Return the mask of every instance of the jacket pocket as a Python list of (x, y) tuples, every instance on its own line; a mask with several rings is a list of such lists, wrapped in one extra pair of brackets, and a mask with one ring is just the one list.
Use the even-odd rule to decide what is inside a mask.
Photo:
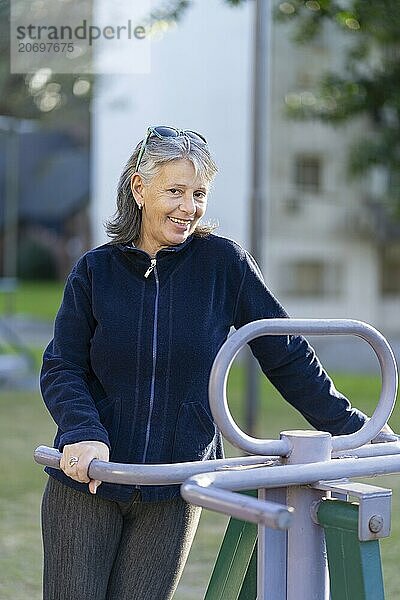
[(101, 424), (104, 426), (108, 433), (112, 452), (115, 448), (117, 443), (120, 427), (121, 415), (121, 402), (120, 398), (111, 398), (107, 397), (97, 402), (96, 406), (99, 414)]
[(172, 457), (172, 462), (185, 462), (199, 460), (206, 460), (211, 458), (215, 458), (215, 449), (216, 427), (211, 416), (200, 402), (183, 403), (180, 407), (176, 424)]

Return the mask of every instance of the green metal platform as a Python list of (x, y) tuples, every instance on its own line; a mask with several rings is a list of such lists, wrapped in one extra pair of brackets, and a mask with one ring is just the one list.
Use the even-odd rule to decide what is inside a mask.
[[(325, 532), (330, 582), (331, 600), (384, 600), (384, 591), (379, 540), (358, 541), (358, 516), (359, 508), (357, 504), (335, 500), (324, 500), (320, 505), (318, 511), (318, 519)], [(204, 599), (205, 600), (257, 600), (257, 525), (231, 518), (228, 524)]]
[(318, 519), (325, 532), (330, 581), (331, 600), (384, 600), (384, 591), (380, 552), (379, 540), (365, 541), (358, 541), (358, 516), (359, 508), (357, 504), (350, 503), (339, 500), (324, 500), (320, 505), (318, 511)]

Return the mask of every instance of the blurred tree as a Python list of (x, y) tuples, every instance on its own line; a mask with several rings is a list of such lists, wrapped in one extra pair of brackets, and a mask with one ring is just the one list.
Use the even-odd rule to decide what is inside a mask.
[[(317, 119), (333, 125), (343, 124), (356, 117), (365, 117), (369, 124), (364, 137), (354, 142), (349, 151), (348, 168), (349, 175), (359, 177), (373, 170), (379, 173), (381, 180), (386, 182), (386, 189), (380, 200), (385, 200), (400, 213), (400, 0), (375, 0), (371, 2), (364, 0), (294, 0), (275, 2), (275, 16), (278, 21), (293, 23), (295, 41), (300, 44), (306, 44), (321, 34), (324, 27), (332, 27), (345, 36), (344, 61), (340, 72), (326, 72), (312, 89), (295, 91), (288, 96), (287, 111), (289, 116), (298, 119)], [(178, 21), (193, 4), (193, 0), (177, 0), (164, 3), (164, 7), (152, 13), (154, 20)], [(227, 5), (236, 6), (251, 0), (223, 0)]]
[(10, 73), (10, 0), (0, 0), (0, 115), (12, 116), (23, 119), (34, 119), (39, 120), (41, 124), (47, 127), (67, 130), (87, 146), (89, 139), (89, 107), (93, 79), (91, 75), (74, 75), (53, 73), (48, 69), (40, 69), (35, 73), (25, 75)]
[[(193, 0), (168, 0), (170, 1), (159, 2), (156, 8), (152, 11), (150, 20), (154, 23), (160, 21), (171, 22), (175, 22), (179, 21), (193, 4)], [(244, 3), (249, 0), (222, 0), (226, 3), (232, 6), (237, 6)]]
[[(89, 144), (89, 120), (88, 116), (94, 78), (90, 75), (68, 75), (53, 73), (46, 69), (39, 69), (36, 73), (25, 75), (10, 73), (10, 4), (10, 0), (0, 0), (0, 115), (12, 116), (25, 119), (38, 119), (42, 125), (67, 130), (81, 138), (85, 144)], [(173, 0), (164, 3), (163, 8), (153, 11), (149, 20), (150, 24), (158, 24), (162, 21), (169, 22), (176, 22), (191, 5), (191, 0)], [(247, 0), (224, 0), (233, 5), (238, 4)]]
[[(317, 119), (334, 125), (343, 124), (356, 117), (365, 117), (368, 123), (365, 135), (350, 146), (348, 169), (350, 176), (362, 176), (374, 169), (386, 183), (386, 190), (382, 190), (381, 200), (388, 201), (400, 213), (400, 2), (396, 0), (376, 0), (369, 2), (362, 0), (291, 0), (277, 4), (276, 14), (277, 20), (294, 22), (294, 39), (300, 44), (304, 44), (321, 34), (324, 27), (332, 27), (344, 34), (344, 63), (340, 72), (325, 72), (306, 96), (293, 93), (287, 107), (288, 114), (294, 118)], [(300, 100), (306, 98), (305, 104)]]

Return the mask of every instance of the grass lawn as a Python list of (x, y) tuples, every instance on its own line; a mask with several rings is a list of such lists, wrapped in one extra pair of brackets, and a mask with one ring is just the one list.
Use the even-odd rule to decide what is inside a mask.
[(6, 312), (12, 312), (22, 316), (27, 316), (40, 319), (53, 320), (56, 312), (61, 301), (64, 284), (59, 282), (34, 281), (30, 282), (26, 281), (19, 281), (15, 293), (8, 294), (4, 292), (0, 292), (0, 315)]
[[(0, 494), (0, 599), (5, 600), (39, 600), (41, 596), (41, 545), (39, 525), (39, 510), (41, 493), (45, 479), (41, 468), (32, 462), (32, 450), (41, 443), (51, 445), (54, 430), (54, 426), (37, 393), (3, 392), (0, 396), (1, 413), (0, 430), (0, 468), (2, 476)], [(176, 596), (176, 600), (198, 600), (202, 598), (217, 550), (228, 518), (204, 510), (200, 527), (189, 558), (188, 564)], [(398, 512), (400, 487), (400, 478), (396, 477), (378, 478), (370, 483), (394, 488), (392, 524), (392, 536), (381, 543), (386, 590), (386, 600), (395, 600), (400, 597), (400, 575), (398, 567), (398, 558), (400, 551), (400, 517)], [(273, 391), (266, 381), (262, 386), (263, 404), (259, 420), (258, 436), (277, 438), (280, 430), (307, 427), (304, 420)], [(371, 413), (378, 397), (379, 383), (375, 377), (335, 376), (336, 385), (351, 398), (354, 404), (367, 412)], [(240, 367), (235, 367), (229, 381), (231, 407), (237, 421), (241, 423), (242, 374)], [(394, 429), (400, 430), (400, 420), (397, 412), (392, 418), (391, 423)]]

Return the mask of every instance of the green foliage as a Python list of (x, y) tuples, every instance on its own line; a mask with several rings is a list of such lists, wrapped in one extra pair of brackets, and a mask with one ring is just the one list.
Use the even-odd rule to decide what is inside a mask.
[[(176, 23), (181, 21), (193, 4), (193, 0), (169, 0), (157, 4), (156, 8), (151, 12), (149, 22), (151, 25), (159, 21), (164, 21), (170, 23)], [(249, 0), (224, 0), (222, 1), (231, 6), (238, 6), (248, 1)]]
[(386, 170), (389, 184), (387, 192), (388, 200), (400, 207), (400, 192), (397, 175), (400, 171), (400, 89), (398, 83), (400, 79), (400, 3), (396, 0), (377, 0), (373, 2), (362, 0), (350, 0), (346, 2), (326, 0), (312, 1), (292, 0), (288, 2), (281, 2), (276, 9), (276, 18), (280, 21), (293, 23), (295, 42), (305, 44), (321, 34), (326, 27), (332, 27), (345, 40), (344, 63), (340, 72), (326, 72), (313, 89), (309, 90), (304, 104), (295, 93), (289, 95), (287, 114), (296, 119), (317, 119), (336, 125), (345, 123), (356, 117), (366, 118), (369, 123), (369, 132), (352, 146), (349, 153), (348, 170), (352, 176), (361, 176), (375, 166)]
[(4, 292), (0, 293), (0, 316), (8, 312), (8, 308), (10, 305), (14, 307), (15, 313), (36, 319), (53, 321), (61, 302), (64, 287), (63, 283), (51, 281), (24, 281), (18, 283), (16, 290), (10, 297), (10, 293)]
[(159, 5), (151, 12), (150, 17), (150, 23), (153, 23), (157, 21), (176, 22), (180, 21), (192, 3), (192, 0), (174, 0), (169, 2)]
[(225, 3), (232, 6), (238, 6), (242, 4), (243, 4), (249, 0), (225, 0)]
[[(93, 78), (89, 75), (82, 75), (33, 73), (28, 75), (10, 73), (10, 4), (11, 0), (0, 0), (0, 115), (12, 116), (23, 119), (35, 119), (49, 127), (55, 126), (60, 130), (60, 115), (62, 111), (62, 128), (75, 131), (83, 142), (87, 142), (89, 137), (88, 114)], [(86, 87), (82, 88), (82, 79)]]
[(49, 249), (35, 240), (24, 237), (20, 242), (18, 254), (18, 277), (24, 280), (57, 280), (57, 275), (56, 263), (53, 255)]
[[(364, 0), (291, 0), (281, 2), (277, 1), (274, 13), (277, 22), (292, 23), (294, 27), (293, 40), (300, 44), (306, 44), (323, 33), (324, 28), (332, 28), (342, 37), (346, 44), (344, 63), (340, 72), (325, 72), (314, 89), (295, 91), (287, 96), (287, 115), (297, 119), (316, 119), (335, 125), (342, 125), (357, 117), (366, 118), (370, 125), (368, 134), (352, 146), (349, 153), (348, 168), (349, 174), (356, 177), (364, 174), (374, 167), (379, 167), (387, 173), (388, 187), (386, 200), (400, 208), (400, 104), (400, 36), (400, 0), (375, 0), (371, 2)], [(153, 18), (179, 21), (193, 4), (193, 0), (176, 0), (168, 3), (166, 9), (153, 12)], [(228, 6), (238, 6), (249, 0), (223, 0)]]

